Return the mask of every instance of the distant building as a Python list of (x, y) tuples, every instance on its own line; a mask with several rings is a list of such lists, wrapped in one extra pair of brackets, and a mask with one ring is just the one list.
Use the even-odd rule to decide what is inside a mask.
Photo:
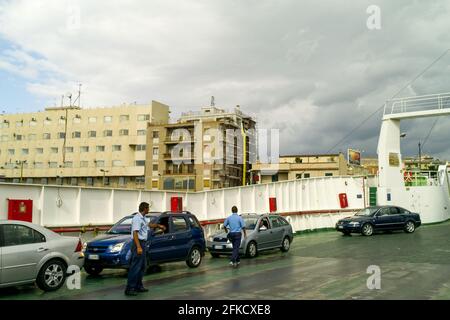
[[(256, 157), (254, 141), (251, 137), (256, 124), (255, 120), (241, 112), (239, 106), (232, 112), (227, 112), (222, 109), (214, 107), (204, 107), (198, 112), (183, 113), (180, 119), (175, 123), (155, 124), (149, 123), (148, 128), (146, 173), (146, 189), (197, 191), (239, 186), (250, 182), (250, 159)], [(244, 142), (243, 133), (246, 137)]]
[(423, 155), (420, 160), (420, 162), (418, 157), (407, 157), (403, 158), (403, 161), (405, 170), (410, 171), (438, 171), (439, 166), (444, 164), (447, 162), (436, 159), (429, 155)]
[(144, 184), (146, 152), (147, 122), (166, 123), (168, 120), (169, 106), (154, 101), (147, 105), (126, 105), (102, 108), (83, 108), (74, 107), (48, 108), (41, 112), (18, 114), (0, 114), (0, 182), (6, 182), (86, 186), (101, 187), (143, 188)]
[(349, 174), (346, 157), (341, 153), (337, 154), (321, 154), (299, 155), (292, 155), (280, 156), (278, 165), (272, 164), (265, 164), (257, 163), (252, 166), (253, 183), (266, 183), (306, 178), (336, 176), (344, 176)]

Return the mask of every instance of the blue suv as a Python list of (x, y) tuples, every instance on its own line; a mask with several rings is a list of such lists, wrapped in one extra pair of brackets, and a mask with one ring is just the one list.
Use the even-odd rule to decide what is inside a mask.
[[(167, 228), (164, 232), (160, 229), (150, 230), (146, 250), (148, 267), (155, 266), (162, 263), (178, 261), (185, 261), (189, 267), (194, 268), (199, 266), (205, 251), (205, 243), (204, 232), (197, 218), (189, 212), (185, 211), (181, 212), (171, 212), (157, 213), (153, 212), (146, 215), (146, 219), (150, 222), (163, 225)], [(123, 218), (118, 222), (105, 234), (97, 237), (89, 242), (85, 246), (85, 262), (84, 267), (87, 273), (91, 275), (99, 275), (106, 268), (115, 268), (128, 269), (131, 252), (131, 222), (134, 215), (130, 215)]]

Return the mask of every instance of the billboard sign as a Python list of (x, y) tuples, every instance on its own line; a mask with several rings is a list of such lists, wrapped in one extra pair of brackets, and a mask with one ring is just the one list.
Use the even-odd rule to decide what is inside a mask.
[(348, 149), (348, 163), (351, 165), (356, 165), (360, 166), (361, 164), (361, 152), (356, 150), (350, 149)]

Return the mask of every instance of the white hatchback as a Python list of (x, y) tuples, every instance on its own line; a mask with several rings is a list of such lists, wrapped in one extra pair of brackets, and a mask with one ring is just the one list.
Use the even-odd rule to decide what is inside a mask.
[(41, 226), (21, 221), (7, 220), (0, 220), (0, 287), (15, 286), (36, 282), (39, 288), (45, 291), (53, 291), (59, 289), (64, 283), (66, 279), (68, 266), (77, 266), (73, 270), (81, 269), (84, 263), (84, 255), (82, 251), (82, 243), (80, 239), (75, 237), (65, 237)]

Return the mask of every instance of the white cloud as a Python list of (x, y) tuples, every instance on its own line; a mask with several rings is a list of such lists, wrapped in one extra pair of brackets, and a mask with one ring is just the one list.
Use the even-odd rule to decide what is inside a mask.
[[(173, 106), (175, 114), (208, 104), (211, 96), (216, 96), (216, 105), (231, 108), (239, 103), (244, 111), (255, 114), (265, 127), (281, 128), (281, 152), (325, 152), (439, 55), (450, 43), (449, 1), (427, 3), (379, 0), (382, 18), (382, 30), (372, 32), (366, 28), (367, 8), (372, 1), (335, 1), (319, 2), (310, 0), (277, 2), (264, 0), (238, 1), (201, 0), (197, 1), (154, 0), (150, 1), (107, 1), (69, 0), (61, 1), (4, 1), (0, 5), (0, 35), (15, 46), (0, 52), (0, 68), (26, 79), (28, 90), (39, 98), (45, 98), (51, 106), (67, 91), (76, 91), (78, 82), (83, 84), (83, 105), (88, 106), (110, 105), (136, 101), (143, 103), (155, 99)], [(449, 56), (407, 89), (401, 95), (423, 94), (448, 91)], [(346, 150), (348, 145), (375, 152), (380, 121), (379, 117), (365, 125), (335, 150)], [(407, 129), (420, 136), (427, 135), (427, 129), (406, 124)], [(447, 120), (442, 119), (443, 126), (436, 126), (435, 140), (444, 135)], [(441, 152), (432, 146), (440, 146), (438, 142), (429, 141), (430, 150)], [(413, 144), (406, 144), (406, 153), (414, 153)]]

